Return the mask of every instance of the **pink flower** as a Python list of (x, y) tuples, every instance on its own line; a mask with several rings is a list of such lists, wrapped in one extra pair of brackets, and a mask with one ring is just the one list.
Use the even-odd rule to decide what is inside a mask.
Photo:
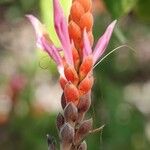
[[(37, 46), (41, 48), (48, 53), (58, 66), (58, 70), (59, 69), (63, 66), (62, 63), (62, 57), (59, 52), (60, 50), (61, 49), (63, 50), (65, 59), (67, 63), (73, 65), (73, 59), (71, 45), (72, 45), (69, 38), (68, 27), (68, 25), (62, 9), (60, 6), (59, 0), (53, 0), (54, 12), (54, 20), (55, 30), (61, 43), (61, 48), (57, 48), (50, 39), (47, 32), (46, 31), (43, 24), (35, 17), (32, 15), (26, 15), (27, 17), (31, 22), (35, 30), (37, 39)], [(88, 56), (88, 55), (92, 55), (94, 63), (98, 62), (97, 61), (102, 55), (105, 51), (109, 42), (111, 36), (115, 25), (116, 24), (116, 20), (115, 20), (108, 26), (105, 32), (100, 38), (97, 43), (93, 51), (92, 51), (88, 38), (86, 31), (86, 29), (84, 29), (84, 37), (83, 35), (84, 42), (83, 55), (84, 58)]]
[(87, 57), (88, 55), (92, 55), (94, 63), (95, 64), (101, 56), (102, 56), (106, 49), (109, 43), (114, 27), (116, 23), (116, 20), (112, 22), (107, 28), (105, 32), (99, 39), (93, 51), (92, 51), (88, 37), (86, 30), (84, 30), (84, 36), (83, 34), (84, 43), (83, 54), (83, 58)]
[[(91, 73), (93, 69), (93, 65), (97, 62), (105, 51), (107, 47), (113, 31), (114, 27), (116, 23), (116, 20), (114, 21), (109, 25), (104, 33), (99, 39), (94, 49), (95, 50), (92, 50), (86, 29), (87, 28), (84, 28), (83, 33), (83, 48), (82, 50), (83, 56), (77, 56), (78, 54), (79, 53), (73, 50), (74, 46), (74, 42), (72, 39), (70, 40), (68, 28), (68, 23), (65, 17), (62, 9), (60, 6), (59, 0), (53, 0), (54, 16), (54, 27), (61, 44), (61, 47), (59, 48), (54, 45), (47, 32), (41, 22), (35, 17), (31, 15), (27, 15), (27, 17), (31, 22), (35, 30), (36, 34), (37, 42), (37, 46), (41, 48), (46, 52), (48, 53), (50, 57), (54, 60), (57, 66), (60, 77), (61, 78), (60, 83), (62, 88), (64, 89), (67, 83), (70, 87), (75, 87), (73, 88), (69, 88), (74, 90), (74, 92), (79, 91), (80, 94), (78, 94), (75, 96), (85, 94), (92, 88), (93, 82), (93, 75), (91, 78)], [(64, 55), (60, 54), (60, 50), (62, 50), (64, 54)], [(78, 68), (76, 64), (79, 64)], [(77, 61), (73, 59), (78, 59)], [(71, 93), (67, 91), (66, 93)], [(65, 66), (64, 64), (65, 61)]]

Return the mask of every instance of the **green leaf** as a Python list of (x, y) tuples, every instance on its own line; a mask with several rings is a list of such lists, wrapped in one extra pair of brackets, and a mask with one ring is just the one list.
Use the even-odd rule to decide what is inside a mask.
[(139, 0), (136, 7), (135, 11), (138, 16), (143, 20), (150, 23), (150, 0), (146, 0), (142, 1), (144, 0)]
[(13, 0), (0, 0), (0, 5), (3, 4), (13, 2)]
[(22, 9), (22, 11), (26, 12), (30, 10), (32, 10), (32, 8), (36, 8), (35, 7), (38, 2), (37, 0), (25, 0), (27, 1), (23, 0), (19, 0), (19, 3)]
[(106, 6), (108, 10), (111, 14), (112, 17), (115, 18), (115, 19), (120, 17), (130, 12), (136, 4), (137, 2), (137, 0), (104, 0)]

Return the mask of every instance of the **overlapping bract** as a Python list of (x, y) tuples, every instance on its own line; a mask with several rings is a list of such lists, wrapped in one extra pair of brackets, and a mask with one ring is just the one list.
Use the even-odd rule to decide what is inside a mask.
[[(70, 17), (74, 17), (80, 25), (78, 29), (78, 25), (71, 21), (68, 24), (62, 9), (60, 5), (59, 0), (53, 0), (54, 16), (54, 22), (55, 30), (61, 43), (61, 47), (59, 48), (55, 46), (49, 36), (44, 27), (37, 18), (31, 15), (26, 15), (31, 22), (35, 30), (37, 39), (37, 45), (50, 55), (50, 57), (54, 60), (57, 65), (60, 76), (60, 84), (64, 92), (65, 98), (67, 102), (72, 102), (77, 105), (79, 101), (80, 97), (86, 94), (91, 90), (93, 83), (93, 77), (92, 72), (93, 66), (99, 59), (105, 51), (109, 42), (111, 36), (115, 25), (117, 21), (113, 21), (107, 28), (104, 34), (100, 37), (93, 51), (91, 47), (92, 46), (91, 39), (89, 35), (92, 35), (91, 25), (89, 25), (88, 20), (85, 24), (84, 18), (93, 20), (90, 16), (91, 7), (90, 1), (88, 0), (89, 4), (80, 0), (74, 0), (72, 5)], [(72, 28), (76, 30), (76, 36), (80, 35), (80, 41), (75, 41), (73, 37)], [(77, 45), (78, 42), (80, 43), (81, 40), (83, 42), (82, 47)], [(80, 8), (78, 12), (74, 13), (76, 8)], [(62, 50), (64, 55), (62, 56), (59, 51)], [(84, 7), (82, 9), (81, 3)], [(85, 15), (81, 16), (83, 12)]]

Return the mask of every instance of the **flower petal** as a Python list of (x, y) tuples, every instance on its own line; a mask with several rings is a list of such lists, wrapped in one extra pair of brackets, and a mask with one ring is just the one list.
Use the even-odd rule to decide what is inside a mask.
[(57, 65), (57, 66), (58, 71), (62, 77), (64, 77), (64, 68), (61, 56), (59, 52), (55, 46), (54, 45), (50, 45), (47, 40), (46, 38), (45, 40), (44, 36), (41, 41), (42, 41), (44, 49), (54, 61)]
[(68, 28), (67, 22), (61, 7), (59, 1), (60, 0), (53, 0), (54, 16), (54, 21), (55, 29), (57, 33), (58, 36), (63, 48), (66, 61), (68, 63), (73, 65), (73, 61), (71, 47), (70, 41), (69, 37)]
[(29, 19), (33, 26), (36, 34), (37, 41), (37, 45), (38, 47), (43, 49), (43, 45), (41, 41), (41, 39), (46, 33), (46, 31), (43, 24), (35, 17), (32, 15), (27, 15), (25, 16)]
[(62, 64), (62, 59), (58, 51), (55, 47), (54, 45), (50, 45), (47, 40), (46, 38), (45, 40), (44, 36), (41, 40), (43, 44), (44, 49), (49, 55), (56, 63), (58, 65)]
[[(47, 38), (47, 43), (48, 41), (49, 45), (53, 45), (53, 43), (49, 37), (47, 32), (44, 26), (37, 18), (32, 15), (27, 15), (25, 16), (29, 19), (33, 26), (36, 34), (37, 42), (37, 46), (42, 49), (44, 49), (43, 45), (42, 40), (43, 37)], [(59, 51), (60, 51), (63, 49), (61, 48), (55, 48)]]
[(53, 44), (53, 43), (50, 39), (47, 32), (46, 31), (43, 24), (35, 17), (32, 15), (26, 15), (26, 16), (31, 22), (35, 30), (36, 34), (37, 42), (37, 46), (41, 48), (46, 52), (48, 53), (50, 57), (54, 60), (57, 65), (58, 70), (60, 74), (60, 75), (64, 77), (64, 72), (62, 60), (61, 55), (60, 57), (59, 51), (63, 50), (61, 49), (63, 48), (56, 48)]
[(83, 36), (83, 45), (84, 43), (83, 52), (83, 59), (88, 56), (92, 54), (92, 51), (89, 39), (87, 34), (86, 29), (84, 29)]
[(105, 32), (100, 38), (97, 43), (93, 52), (93, 58), (95, 64), (96, 62), (102, 55), (105, 51), (105, 49), (106, 49), (112, 34), (114, 28), (117, 21), (116, 20), (112, 22), (107, 28)]

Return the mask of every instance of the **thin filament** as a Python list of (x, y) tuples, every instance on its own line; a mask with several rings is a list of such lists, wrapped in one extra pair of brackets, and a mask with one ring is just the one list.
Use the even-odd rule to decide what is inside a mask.
[(123, 45), (119, 46), (114, 49), (107, 54), (101, 59), (99, 60), (101, 61), (99, 61), (94, 65), (93, 70), (95, 68), (104, 60), (111, 54), (116, 51), (124, 47), (126, 47), (133, 51), (134, 53), (135, 51), (135, 49), (130, 46), (126, 45)]

